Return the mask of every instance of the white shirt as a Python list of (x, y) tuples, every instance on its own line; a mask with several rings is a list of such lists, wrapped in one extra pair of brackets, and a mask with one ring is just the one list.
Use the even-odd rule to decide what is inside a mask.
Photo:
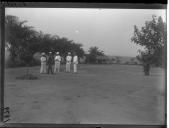
[(73, 63), (78, 64), (78, 56), (74, 56), (73, 59)]
[(55, 57), (55, 61), (59, 61), (60, 63), (61, 59), (61, 56), (60, 55), (56, 55)]
[(66, 58), (67, 63), (68, 62), (71, 62), (72, 58), (72, 57), (68, 55)]
[(41, 59), (41, 63), (47, 62), (46, 61), (46, 57), (42, 56)]

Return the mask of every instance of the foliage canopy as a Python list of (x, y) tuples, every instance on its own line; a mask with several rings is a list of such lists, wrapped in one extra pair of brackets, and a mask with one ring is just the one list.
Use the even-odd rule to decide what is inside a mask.
[(136, 57), (144, 64), (146, 64), (147, 63), (151, 65), (161, 66), (165, 66), (166, 62), (166, 54), (167, 36), (167, 24), (163, 21), (162, 17), (158, 17), (158, 19), (154, 14), (151, 21), (146, 21), (144, 26), (140, 29), (135, 25), (134, 28), (134, 34), (130, 40), (136, 44), (143, 46), (146, 49), (143, 51), (139, 50), (139, 55)]

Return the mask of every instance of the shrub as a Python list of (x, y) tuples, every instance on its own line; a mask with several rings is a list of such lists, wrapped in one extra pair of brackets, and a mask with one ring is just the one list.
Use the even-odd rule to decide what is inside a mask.
[(16, 79), (25, 80), (35, 80), (39, 78), (31, 74), (26, 74), (18, 77), (16, 77)]

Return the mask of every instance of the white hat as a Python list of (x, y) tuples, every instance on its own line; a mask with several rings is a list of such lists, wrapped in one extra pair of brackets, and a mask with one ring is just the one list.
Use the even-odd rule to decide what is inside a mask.
[(59, 54), (59, 52), (56, 52), (56, 54)]

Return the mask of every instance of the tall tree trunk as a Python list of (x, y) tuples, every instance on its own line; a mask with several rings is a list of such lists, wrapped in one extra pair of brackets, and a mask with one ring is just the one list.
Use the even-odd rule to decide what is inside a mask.
[(150, 65), (148, 64), (144, 64), (146, 65), (143, 65), (145, 75), (148, 76), (150, 75)]

